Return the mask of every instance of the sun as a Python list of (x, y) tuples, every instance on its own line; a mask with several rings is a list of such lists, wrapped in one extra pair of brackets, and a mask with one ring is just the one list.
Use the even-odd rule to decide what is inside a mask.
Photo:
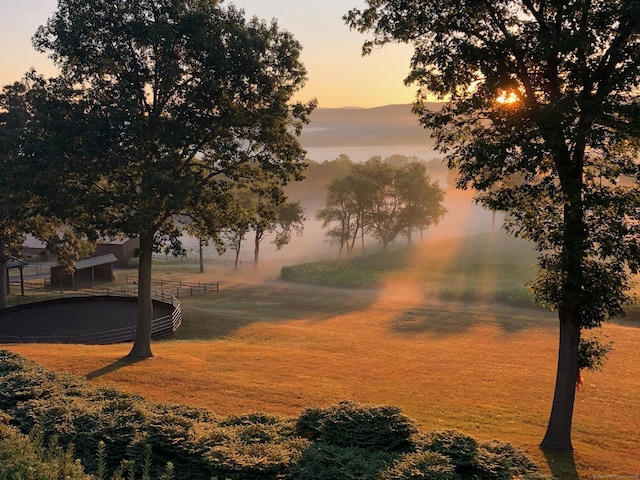
[(505, 105), (511, 105), (519, 102), (520, 98), (517, 92), (507, 90), (503, 90), (497, 98), (496, 97), (496, 102)]

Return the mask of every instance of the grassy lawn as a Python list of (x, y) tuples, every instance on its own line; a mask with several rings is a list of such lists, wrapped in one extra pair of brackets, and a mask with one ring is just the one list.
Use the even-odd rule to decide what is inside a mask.
[(442, 299), (468, 301), (503, 302), (519, 305), (531, 305), (534, 297), (524, 285), (535, 275), (536, 254), (526, 242), (506, 237), (501, 233), (489, 233), (437, 242), (413, 248), (342, 259), (289, 266), (282, 269), (282, 277), (290, 281), (351, 288), (379, 288), (389, 282), (391, 274), (420, 285), (422, 291)]
[[(185, 323), (173, 338), (153, 343), (153, 359), (132, 363), (121, 360), (131, 346), (14, 345), (2, 346), (36, 360), (47, 368), (86, 376), (96, 383), (113, 385), (156, 401), (205, 406), (218, 415), (258, 411), (291, 416), (310, 406), (327, 406), (341, 400), (396, 405), (427, 429), (457, 428), (483, 440), (495, 438), (515, 443), (559, 478), (592, 478), (604, 475), (632, 477), (640, 472), (637, 450), (640, 434), (637, 414), (640, 410), (640, 328), (609, 323), (604, 329), (615, 349), (603, 372), (586, 373), (585, 387), (577, 396), (574, 424), (574, 454), (547, 457), (536, 447), (544, 434), (553, 392), (557, 345), (556, 315), (540, 309), (485, 301), (460, 301), (460, 292), (484, 290), (488, 301), (496, 298), (490, 293), (499, 284), (519, 288), (515, 283), (532, 271), (533, 254), (500, 238), (487, 237), (490, 243), (466, 239), (416, 247), (408, 254), (381, 260), (388, 268), (377, 268), (375, 288), (344, 289), (280, 281), (276, 269), (236, 272), (219, 268), (199, 276), (196, 264), (180, 268), (157, 264), (157, 275), (195, 280), (220, 280), (221, 293), (182, 298)], [(504, 257), (502, 261), (478, 252), (479, 245)], [(459, 293), (448, 298), (441, 293), (445, 287)], [(494, 277), (510, 271), (509, 281)]]

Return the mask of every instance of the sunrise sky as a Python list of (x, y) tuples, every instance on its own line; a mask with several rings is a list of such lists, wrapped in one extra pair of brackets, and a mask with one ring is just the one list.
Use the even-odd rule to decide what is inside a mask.
[[(404, 86), (403, 81), (408, 72), (411, 51), (408, 46), (390, 45), (365, 58), (361, 57), (361, 46), (366, 37), (354, 31), (350, 31), (341, 18), (349, 9), (364, 7), (364, 1), (355, 0), (225, 0), (245, 9), (247, 16), (255, 16), (269, 20), (276, 18), (280, 27), (290, 31), (303, 45), (302, 59), (308, 69), (308, 81), (306, 87), (297, 97), (302, 100), (317, 98), (320, 107), (340, 107), (349, 106), (368, 107), (412, 102), (415, 90)], [(46, 55), (35, 52), (31, 45), (31, 37), (39, 25), (44, 24), (56, 8), (57, 0), (0, 0), (0, 85), (5, 85), (20, 79), (29, 68), (34, 67), (42, 74), (54, 75), (56, 70)]]

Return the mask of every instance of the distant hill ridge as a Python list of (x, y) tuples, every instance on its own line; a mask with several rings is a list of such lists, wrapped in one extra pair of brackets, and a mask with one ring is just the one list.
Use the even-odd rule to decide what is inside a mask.
[[(428, 132), (418, 124), (419, 117), (412, 113), (412, 104), (398, 104), (369, 108), (346, 107), (336, 108), (318, 108), (311, 114), (310, 123), (304, 130), (300, 139), (303, 147), (346, 146), (406, 145), (417, 145), (434, 144)], [(439, 103), (429, 104), (430, 108), (438, 109)]]

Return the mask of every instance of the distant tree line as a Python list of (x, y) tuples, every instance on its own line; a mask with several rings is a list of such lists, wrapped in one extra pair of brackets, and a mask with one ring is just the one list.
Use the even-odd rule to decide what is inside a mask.
[(405, 236), (410, 245), (414, 231), (422, 232), (431, 225), (437, 224), (447, 211), (443, 206), (444, 192), (428, 175), (425, 163), (401, 158), (391, 157), (383, 161), (381, 157), (375, 156), (363, 163), (352, 163), (347, 174), (331, 181), (326, 188), (325, 205), (316, 212), (316, 218), (322, 221), (327, 242), (339, 246), (339, 253), (345, 252), (350, 256), (354, 251), (358, 238), (363, 249), (365, 235), (370, 235), (381, 243), (383, 251), (400, 235)]

